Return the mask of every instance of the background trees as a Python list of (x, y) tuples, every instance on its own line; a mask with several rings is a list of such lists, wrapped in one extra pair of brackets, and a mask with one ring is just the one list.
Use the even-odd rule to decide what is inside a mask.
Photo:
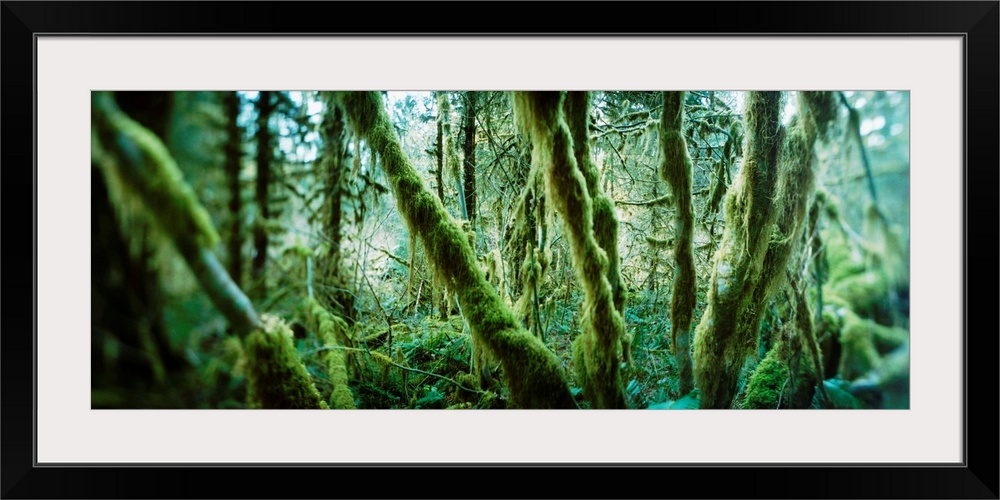
[[(222, 243), (200, 242), (265, 322), (240, 325), (213, 297), (183, 243), (159, 244), (153, 226), (137, 225), (151, 210), (141, 203), (121, 203), (121, 186), (109, 179), (103, 156), (94, 157), (94, 407), (233, 407), (286, 404), (261, 382), (260, 365), (303, 366), (279, 376), (305, 383), (308, 407), (413, 408), (596, 407), (880, 408), (908, 406), (908, 95), (904, 92), (668, 92), (604, 91), (514, 95), (495, 91), (347, 93), (261, 91), (114, 94), (117, 107), (161, 140)], [(288, 348), (238, 340), (251, 329)], [(107, 128), (95, 119), (99, 150), (112, 150)]]

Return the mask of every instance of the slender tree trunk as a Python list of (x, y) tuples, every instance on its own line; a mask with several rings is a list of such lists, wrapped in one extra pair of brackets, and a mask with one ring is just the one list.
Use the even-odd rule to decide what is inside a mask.
[(229, 208), (231, 223), (229, 238), (227, 243), (228, 251), (228, 272), (237, 285), (241, 284), (243, 272), (242, 245), (243, 241), (242, 228), (242, 204), (240, 174), (242, 161), (242, 131), (238, 122), (241, 104), (240, 96), (235, 92), (226, 92), (223, 99), (228, 120), (226, 129), (228, 138), (225, 149), (225, 170), (230, 193)]
[(267, 291), (265, 273), (268, 251), (268, 244), (267, 225), (269, 221), (269, 189), (271, 173), (271, 162), (273, 153), (271, 145), (271, 134), (269, 126), (270, 117), (273, 111), (273, 105), (270, 91), (261, 91), (258, 99), (257, 168), (257, 175), (255, 196), (258, 212), (257, 222), (254, 226), (254, 244), (255, 252), (252, 263), (252, 267), (255, 295), (259, 298), (265, 298)]
[(442, 100), (447, 100), (443, 92), (437, 92), (436, 94), (438, 109), (438, 114), (436, 124), (437, 128), (436, 145), (436, 150), (437, 168), (435, 173), (438, 199), (444, 204), (444, 179), (445, 163), (444, 140), (444, 122), (447, 118), (447, 113), (442, 111)]
[(354, 318), (354, 300), (343, 271), (342, 240), (342, 223), (343, 183), (347, 173), (349, 162), (348, 137), (343, 110), (331, 93), (323, 93), (326, 109), (321, 130), (324, 145), (321, 174), (324, 180), (325, 190), (325, 199), (324, 215), (325, 235), (329, 242), (329, 251), (321, 263), (324, 279), (336, 289), (325, 297), (334, 305), (333, 309), (340, 317)]
[(676, 208), (675, 235), (674, 247), (676, 267), (671, 305), (671, 323), (672, 349), (679, 375), (679, 395), (688, 394), (694, 387), (690, 349), (692, 317), (696, 303), (696, 279), (693, 250), (693, 239), (694, 217), (691, 191), (692, 179), (692, 167), (682, 130), (684, 114), (683, 105), (685, 92), (663, 92), (663, 113), (661, 118), (660, 137), (662, 152), (660, 171), (661, 176), (671, 187)]
[(468, 90), (465, 94), (465, 113), (463, 149), (464, 167), (464, 196), (468, 219), (475, 229), (477, 214), (476, 177), (476, 158), (475, 154), (476, 138), (476, 107), (478, 99), (478, 92)]

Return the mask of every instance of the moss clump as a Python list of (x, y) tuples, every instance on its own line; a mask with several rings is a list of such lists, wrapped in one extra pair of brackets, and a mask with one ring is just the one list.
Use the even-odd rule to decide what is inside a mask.
[(273, 316), (263, 315), (261, 319), (262, 328), (255, 330), (246, 337), (244, 341), (247, 356), (248, 386), (247, 396), (248, 406), (267, 409), (314, 409), (327, 408), (301, 360), (292, 342), (292, 332), (281, 319)]
[[(812, 364), (805, 353), (796, 356), (786, 350), (784, 341), (773, 348), (755, 369), (748, 382), (740, 406), (745, 409), (803, 409), (809, 407), (814, 396), (817, 379)], [(791, 376), (790, 366), (795, 366), (795, 377)]]
[(331, 382), (332, 388), (329, 404), (334, 409), (356, 409), (353, 395), (348, 386), (349, 376), (344, 351), (337, 348), (344, 346), (339, 339), (345, 337), (348, 326), (344, 320), (331, 314), (316, 301), (311, 299), (307, 303), (316, 334), (323, 346), (330, 348), (320, 353)]
[(457, 294), (460, 305), (477, 344), (501, 361), (513, 406), (524, 408), (575, 408), (564, 371), (558, 359), (541, 341), (524, 330), (493, 288), (488, 284), (465, 235), (459, 226), (446, 212), (441, 201), (426, 189), (420, 176), (405, 156), (392, 128), (379, 94), (374, 92), (342, 92), (337, 94), (353, 126), (379, 156), (384, 170), (390, 181), (400, 211), (410, 231), (417, 234), (425, 247), (427, 255), (447, 283)]
[[(779, 401), (786, 386), (789, 378), (787, 365), (774, 355), (767, 355), (756, 368), (747, 385), (746, 393), (740, 406), (745, 409), (779, 409)], [(772, 349), (772, 353), (777, 351)]]
[(598, 244), (593, 230), (594, 220), (593, 206), (585, 178), (572, 154), (573, 144), (569, 129), (563, 116), (563, 94), (558, 92), (515, 92), (514, 97), (515, 113), (525, 130), (529, 132), (533, 144), (532, 163), (545, 168), (549, 198), (562, 218), (572, 252), (574, 269), (585, 290), (583, 310), (581, 338), (575, 339), (574, 352), (582, 355), (581, 359), (573, 358), (579, 372), (585, 374), (580, 382), (587, 396), (596, 408), (625, 408), (625, 398), (620, 376), (619, 355), (624, 329), (621, 317), (615, 306), (608, 274), (608, 255)]
[(838, 371), (839, 377), (845, 380), (854, 380), (865, 375), (878, 365), (881, 358), (875, 345), (872, 334), (871, 327), (873, 323), (858, 316), (851, 311), (844, 317), (844, 325), (839, 337), (842, 351), (840, 365)]
[(674, 257), (676, 266), (671, 304), (671, 342), (675, 363), (679, 370), (679, 394), (687, 394), (694, 386), (691, 352), (692, 321), (697, 295), (693, 248), (694, 213), (691, 193), (692, 179), (692, 165), (682, 131), (684, 92), (663, 92), (664, 108), (660, 123), (660, 136), (662, 156), (660, 167), (660, 177), (670, 185), (676, 209)]

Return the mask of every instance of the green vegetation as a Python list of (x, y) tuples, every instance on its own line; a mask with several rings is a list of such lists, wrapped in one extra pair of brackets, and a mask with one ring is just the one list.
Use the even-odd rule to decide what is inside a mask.
[(550, 91), (540, 92), (94, 92), (92, 96), (93, 241), (92, 404), (94, 408), (426, 409), (824, 409), (907, 408), (909, 404), (909, 305), (908, 94), (897, 92)]

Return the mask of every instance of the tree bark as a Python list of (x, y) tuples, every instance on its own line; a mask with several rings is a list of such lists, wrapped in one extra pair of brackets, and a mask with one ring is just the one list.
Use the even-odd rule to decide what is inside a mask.
[(266, 297), (267, 290), (265, 273), (268, 251), (268, 237), (266, 227), (270, 217), (269, 206), (269, 188), (271, 179), (271, 162), (273, 153), (272, 149), (269, 122), (273, 109), (273, 105), (270, 91), (261, 91), (257, 105), (258, 109), (257, 158), (257, 175), (255, 196), (258, 212), (257, 222), (254, 226), (254, 244), (255, 252), (252, 262), (252, 271), (254, 284), (253, 289), (258, 298)]
[(242, 133), (238, 120), (241, 104), (240, 96), (235, 92), (226, 92), (223, 99), (228, 121), (226, 127), (228, 138), (225, 148), (225, 170), (229, 188), (230, 197), (228, 205), (231, 219), (229, 239), (227, 243), (228, 249), (228, 272), (237, 285), (241, 283), (243, 274), (242, 243), (242, 204), (240, 175), (242, 159)]
[(476, 157), (475, 153), (476, 139), (476, 107), (478, 99), (478, 92), (469, 91), (465, 93), (465, 115), (463, 148), (464, 170), (464, 196), (468, 219), (475, 229), (477, 214), (476, 175)]

